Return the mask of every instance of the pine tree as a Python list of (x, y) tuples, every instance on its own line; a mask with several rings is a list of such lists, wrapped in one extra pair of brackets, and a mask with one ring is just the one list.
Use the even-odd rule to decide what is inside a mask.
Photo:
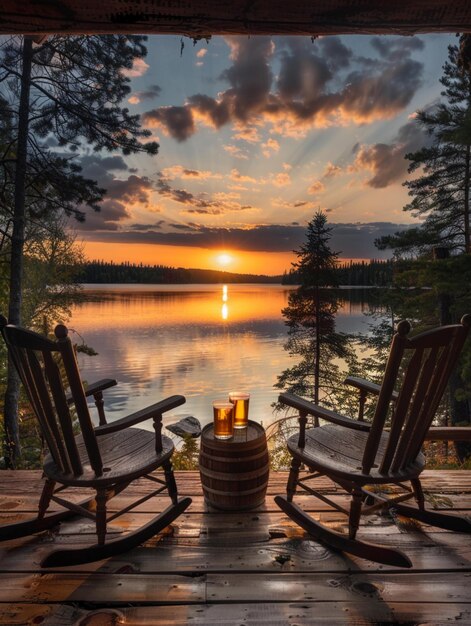
[(300, 287), (290, 293), (287, 307), (282, 311), (288, 330), (288, 339), (284, 347), (291, 355), (302, 357), (297, 364), (285, 370), (279, 377), (275, 386), (280, 389), (311, 397), (316, 404), (322, 398), (323, 404), (331, 404), (330, 396), (339, 383), (339, 368), (334, 360), (348, 357), (348, 336), (335, 331), (335, 315), (339, 306), (339, 300), (334, 289), (337, 285), (337, 254), (330, 249), (329, 244), (332, 229), (328, 227), (326, 215), (319, 210), (308, 225), (306, 235), (306, 241), (296, 253), (298, 260), (293, 266), (301, 283)]
[(424, 219), (423, 224), (419, 227), (379, 239), (376, 244), (381, 248), (394, 248), (398, 254), (421, 253), (436, 245), (445, 246), (460, 252), (471, 253), (470, 210), (471, 163), (471, 71), (462, 67), (459, 50), (456, 46), (449, 46), (449, 57), (443, 68), (443, 75), (440, 81), (444, 88), (441, 94), (445, 100), (432, 109), (419, 111), (415, 119), (430, 135), (431, 145), (425, 146), (416, 152), (405, 155), (410, 162), (408, 172), (421, 174), (405, 182), (412, 200), (403, 208), (414, 216)]
[[(130, 115), (128, 110), (120, 104), (130, 91), (129, 82), (124, 70), (131, 69), (134, 61), (146, 55), (145, 36), (106, 35), (102, 36), (50, 36), (34, 47), (32, 37), (12, 37), (5, 40), (0, 49), (0, 79), (1, 101), (7, 105), (7, 116), (11, 119), (12, 140), (9, 144), (7, 161), (13, 165), (12, 179), (13, 185), (10, 231), (10, 278), (8, 316), (9, 321), (16, 324), (21, 322), (24, 245), (26, 237), (28, 196), (35, 171), (32, 165), (36, 162), (43, 186), (52, 185), (58, 192), (51, 195), (50, 210), (71, 212), (83, 219), (83, 212), (76, 207), (83, 201), (94, 209), (102, 191), (93, 197), (83, 196), (83, 183), (76, 165), (70, 164), (70, 159), (84, 143), (96, 150), (119, 150), (126, 154), (136, 152), (157, 153), (158, 146), (155, 142), (143, 143), (142, 139), (149, 136), (149, 132), (141, 129), (139, 115)], [(6, 438), (6, 457), (13, 464), (19, 453), (17, 408), (19, 388), (19, 379), (10, 363), (4, 411)], [(69, 153), (65, 161), (56, 155), (52, 155), (46, 144), (51, 137), (55, 138), (63, 152)], [(70, 193), (68, 201), (60, 202), (61, 192)]]

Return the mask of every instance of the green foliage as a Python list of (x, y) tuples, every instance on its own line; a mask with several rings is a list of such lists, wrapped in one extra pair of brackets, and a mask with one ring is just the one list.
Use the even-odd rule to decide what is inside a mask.
[[(96, 182), (83, 178), (74, 157), (80, 148), (111, 151), (118, 150), (125, 154), (140, 152), (155, 155), (158, 151), (158, 143), (142, 141), (152, 133), (141, 128), (139, 115), (132, 115), (121, 104), (130, 91), (128, 74), (134, 63), (146, 56), (145, 37), (138, 35), (70, 36), (49, 35), (40, 45), (34, 46), (30, 37), (6, 37), (0, 47), (0, 166), (0, 227), (3, 237), (9, 240), (5, 249), (10, 256), (8, 316), (11, 322), (20, 324), (24, 285), (23, 264), (29, 245), (53, 240), (54, 236), (39, 237), (46, 221), (50, 227), (65, 214), (83, 220), (86, 206), (97, 211), (105, 190), (98, 188)], [(15, 463), (20, 451), (17, 414), (19, 387), (18, 377), (11, 368), (8, 374), (4, 408), (7, 462)], [(31, 256), (34, 260), (30, 271), (40, 283), (44, 261), (35, 262), (41, 251), (36, 250)], [(56, 312), (67, 305), (63, 294), (47, 289)], [(34, 306), (33, 297), (30, 318), (41, 317), (41, 324), (47, 326), (49, 322), (47, 312)], [(54, 256), (54, 250), (48, 250), (49, 257)]]
[(270, 468), (275, 471), (284, 471), (290, 468), (292, 457), (287, 448), (287, 442), (288, 438), (299, 430), (298, 421), (298, 415), (291, 414), (279, 419), (268, 427), (266, 432), (268, 449), (269, 449)]
[(172, 463), (175, 470), (198, 470), (199, 466), (199, 450), (198, 441), (190, 435), (185, 435), (183, 438), (183, 443), (181, 448), (175, 451), (172, 457)]
[(378, 240), (377, 245), (381, 248), (392, 248), (399, 256), (422, 254), (433, 246), (444, 245), (457, 251), (471, 252), (470, 213), (471, 169), (471, 75), (469, 71), (464, 71), (460, 64), (459, 49), (455, 46), (449, 46), (449, 57), (443, 68), (443, 75), (440, 81), (444, 87), (442, 94), (444, 101), (435, 106), (417, 113), (416, 119), (430, 137), (430, 145), (425, 145), (418, 151), (405, 155), (410, 162), (409, 173), (418, 175), (405, 182), (412, 200), (403, 209), (423, 220), (422, 225), (409, 231), (404, 231)]
[[(156, 155), (159, 146), (155, 142), (141, 143), (151, 132), (140, 128), (140, 115), (131, 115), (128, 109), (120, 104), (130, 93), (130, 79), (126, 72), (132, 69), (134, 62), (146, 56), (145, 35), (78, 35), (72, 36), (50, 35), (39, 45), (34, 47), (31, 78), (30, 126), (35, 137), (45, 138), (52, 134), (61, 146), (77, 149), (82, 139), (96, 150), (120, 150), (125, 154), (141, 151)], [(2, 46), (2, 78), (8, 79), (8, 88), (12, 94), (19, 94), (16, 82), (21, 74), (23, 37), (9, 37)]]
[[(336, 281), (337, 285), (352, 286), (364, 286), (377, 287), (388, 286), (392, 283), (393, 267), (393, 261), (389, 260), (380, 261), (374, 260), (357, 262), (351, 261), (347, 263), (342, 263), (340, 259), (335, 267)], [(301, 281), (297, 270), (293, 268), (282, 277), (282, 284), (298, 285)]]

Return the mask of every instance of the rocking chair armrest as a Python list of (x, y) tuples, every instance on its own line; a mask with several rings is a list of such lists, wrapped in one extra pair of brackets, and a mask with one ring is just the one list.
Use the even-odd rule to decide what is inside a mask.
[[(87, 386), (87, 387), (84, 391), (86, 397), (93, 395), (116, 385), (117, 385), (117, 381), (113, 379), (102, 379), (96, 382)], [(66, 399), (68, 404), (74, 403), (73, 397), (69, 394)]]
[(156, 419), (163, 413), (167, 411), (175, 408), (185, 403), (186, 401), (185, 397), (180, 395), (174, 395), (158, 402), (132, 414), (108, 424), (98, 426), (94, 431), (97, 436), (116, 432), (140, 423), (151, 418)]
[[(361, 391), (374, 394), (379, 395), (382, 386), (359, 377), (348, 376), (343, 383), (357, 388)], [(398, 392), (393, 392), (392, 397), (393, 400), (397, 400), (398, 396)]]
[(296, 409), (302, 413), (306, 413), (335, 424), (356, 430), (363, 431), (370, 431), (371, 425), (365, 422), (357, 421), (325, 408), (319, 406), (294, 394), (286, 393), (282, 393), (279, 397), (280, 402)]

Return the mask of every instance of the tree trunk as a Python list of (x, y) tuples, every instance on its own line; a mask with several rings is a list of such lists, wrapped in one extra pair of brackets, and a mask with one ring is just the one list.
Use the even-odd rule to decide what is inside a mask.
[(466, 149), (466, 166), (464, 182), (464, 228), (465, 248), (465, 252), (469, 255), (471, 252), (471, 246), (470, 223), (470, 208), (469, 204), (470, 198), (470, 166), (471, 146), (467, 144)]
[[(11, 248), (8, 318), (10, 323), (17, 324), (21, 322), (22, 287), (23, 265), (23, 253), (25, 234), (25, 187), (27, 163), (29, 115), (30, 82), (32, 61), (32, 39), (25, 36), (23, 43), (21, 87), (18, 120), (17, 156), (16, 160), (13, 225)], [(8, 363), (8, 372), (4, 406), (5, 444), (5, 462), (7, 467), (15, 467), (21, 452), (20, 447), (18, 417), (19, 379), (10, 357)]]

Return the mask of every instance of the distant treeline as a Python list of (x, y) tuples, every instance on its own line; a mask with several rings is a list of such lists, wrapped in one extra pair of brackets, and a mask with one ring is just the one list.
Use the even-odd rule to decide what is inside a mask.
[[(81, 266), (79, 278), (80, 282), (104, 284), (108, 283), (139, 284), (169, 284), (222, 283), (226, 282), (235, 283), (279, 283), (289, 285), (298, 283), (296, 271), (285, 272), (283, 276), (273, 276), (249, 274), (242, 274), (212, 270), (176, 268), (162, 265), (151, 265), (137, 264), (128, 262), (118, 263), (99, 261), (92, 261)], [(352, 262), (339, 264), (337, 271), (340, 285), (365, 286), (386, 286), (392, 284), (393, 261), (386, 261)]]
[[(339, 285), (364, 286), (387, 286), (392, 284), (393, 272), (393, 260), (387, 260), (381, 261), (377, 260), (357, 262), (351, 261), (347, 263), (339, 263), (337, 270), (338, 278)], [(297, 272), (292, 270), (282, 276), (282, 284), (299, 284)]]
[(160, 265), (133, 264), (128, 262), (118, 263), (99, 261), (93, 261), (83, 265), (78, 279), (84, 283), (96, 283), (101, 284), (112, 283), (135, 284), (169, 284), (222, 283), (226, 282), (235, 283), (281, 283), (281, 276), (272, 276), (234, 273), (211, 270), (176, 268)]

